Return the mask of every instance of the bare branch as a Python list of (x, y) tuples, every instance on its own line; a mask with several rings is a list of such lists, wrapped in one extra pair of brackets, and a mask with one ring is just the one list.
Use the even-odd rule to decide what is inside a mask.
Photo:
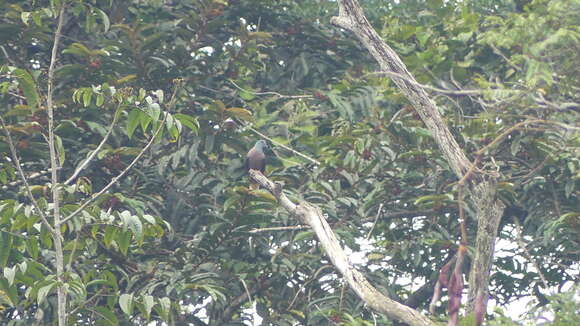
[[(503, 203), (496, 199), (495, 185), (499, 173), (481, 173), (470, 161), (451, 133), (436, 105), (428, 96), (424, 88), (417, 83), (395, 51), (384, 42), (365, 17), (362, 9), (357, 0), (338, 0), (339, 16), (331, 18), (331, 23), (353, 32), (363, 45), (378, 63), (382, 72), (395, 73), (390, 77), (413, 106), (430, 132), (450, 167), (460, 180), (470, 174), (474, 174), (468, 188), (475, 207), (478, 225), (477, 234), (475, 241), (475, 254), (472, 261), (469, 282), (468, 313), (473, 311), (479, 316), (486, 306), (488, 297), (490, 273), (499, 223), (504, 207)], [(481, 325), (483, 318), (477, 320), (477, 325)]]
[(249, 129), (261, 137), (280, 147), (301, 157), (308, 160), (313, 163), (317, 165), (321, 165), (322, 164), (318, 161), (312, 158), (293, 149), (289, 147), (274, 140), (260, 132), (254, 128), (253, 127), (249, 127)]
[(549, 287), (548, 283), (536, 260), (532, 256), (527, 248), (527, 246), (523, 239), (523, 233), (522, 226), (518, 218), (514, 216), (513, 221), (517, 230), (516, 235), (517, 244), (524, 253), (525, 256), (531, 263), (537, 271), (544, 286), (547, 290)]
[(314, 96), (312, 95), (285, 95), (275, 92), (270, 91), (268, 92), (256, 92), (248, 90), (245, 89), (237, 85), (234, 81), (230, 80), (229, 80), (237, 89), (251, 94), (260, 96), (261, 95), (272, 95), (276, 96), (280, 98), (291, 99), (314, 98)]
[(311, 226), (322, 246), (336, 269), (340, 272), (357, 295), (368, 305), (373, 309), (390, 317), (401, 321), (413, 326), (434, 326), (437, 325), (428, 318), (417, 311), (409, 307), (395, 301), (382, 294), (368, 282), (364, 275), (357, 270), (351, 265), (345, 252), (342, 248), (336, 236), (319, 208), (304, 201), (294, 205), (283, 192), (281, 184), (272, 182), (257, 170), (250, 170), (249, 173), (251, 178), (270, 192), (278, 201), (281, 206), (287, 210), (290, 214), (295, 216), (302, 222)]
[(367, 240), (371, 238), (370, 237), (376, 225), (378, 220), (381, 215), (383, 207), (383, 203), (382, 202), (379, 206), (375, 219), (371, 228), (368, 233), (366, 237)]
[[(47, 169), (49, 170), (44, 170), (32, 173), (25, 179), (29, 180), (32, 180), (51, 173), (51, 169)], [(17, 186), (25, 182), (22, 178), (20, 180), (16, 180), (8, 183), (2, 186), (0, 189), (5, 190), (11, 187)]]
[(253, 233), (259, 233), (277, 231), (285, 231), (302, 230), (311, 228), (308, 226), (301, 225), (298, 225), (294, 226), (287, 226), (277, 227), (259, 228), (253, 229), (248, 231), (248, 232)]
[(486, 92), (490, 92), (487, 90), (448, 90), (442, 89), (427, 85), (422, 84), (413, 79), (410, 79), (406, 76), (398, 73), (386, 71), (379, 72), (372, 72), (367, 74), (363, 76), (363, 78), (368, 76), (375, 75), (382, 75), (386, 76), (399, 78), (404, 80), (409, 83), (424, 89), (439, 93), (448, 95), (463, 96), (471, 96), (484, 94)]
[(30, 189), (28, 181), (22, 169), (20, 161), (9, 130), (2, 116), (0, 116), (0, 122), (4, 130), (7, 137), (7, 140), (13, 160), (22, 182), (26, 188), (27, 194), (33, 205), (35, 209), (38, 213), (42, 220), (44, 224), (50, 231), (54, 236), (57, 233), (49, 222), (45, 213), (39, 206)]
[(119, 113), (119, 108), (121, 107), (122, 101), (120, 101), (115, 111), (114, 115), (113, 120), (107, 132), (102, 140), (97, 147), (77, 168), (74, 172), (63, 184), (68, 185), (74, 180), (75, 180), (81, 171), (86, 168), (96, 155), (101, 149), (107, 141), (111, 134), (118, 119)]
[(367, 20), (357, 0), (342, 0), (338, 2), (340, 16), (331, 18), (331, 23), (354, 33), (378, 63), (380, 67), (380, 73), (386, 72), (392, 75), (392, 80), (411, 103), (427, 127), (430, 131), (450, 166), (458, 177), (462, 177), (469, 168), (470, 163), (463, 151), (451, 134), (435, 104), (428, 96), (426, 92), (414, 78), (394, 50), (389, 47), (380, 37)]
[(572, 126), (555, 121), (538, 119), (531, 120), (526, 120), (518, 123), (507, 129), (503, 132), (487, 145), (476, 152), (475, 155), (481, 155), (487, 152), (489, 149), (498, 144), (510, 134), (514, 131), (521, 129), (529, 125), (536, 124), (541, 124), (554, 125), (564, 129), (569, 130), (580, 131), (579, 127)]
[(521, 71), (521, 68), (514, 64), (510, 59), (505, 56), (501, 50), (500, 50), (494, 45), (490, 43), (491, 44), (488, 44), (492, 49), (494, 53), (495, 53), (504, 59), (508, 65), (509, 65), (517, 71)]
[(55, 146), (53, 94), (54, 88), (54, 72), (62, 30), (65, 12), (65, 4), (63, 3), (59, 9), (57, 28), (55, 32), (48, 72), (47, 87), (47, 101), (46, 103), (48, 115), (48, 143), (50, 155), (51, 175), (51, 183), (53, 207), (54, 226), (54, 240), (57, 276), (59, 283), (57, 287), (57, 297), (58, 305), (57, 312), (59, 326), (66, 326), (67, 312), (67, 293), (65, 285), (64, 270), (64, 256), (62, 242), (62, 236), (60, 232), (60, 189), (58, 183), (58, 176), (59, 164)]

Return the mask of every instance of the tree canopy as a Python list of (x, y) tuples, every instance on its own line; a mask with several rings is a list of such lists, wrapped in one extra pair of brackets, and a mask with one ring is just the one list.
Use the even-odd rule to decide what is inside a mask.
[[(251, 189), (244, 166), (245, 154), (259, 138), (268, 141), (266, 177), (281, 184), (288, 199), (317, 206), (343, 246), (348, 248), (350, 262), (380, 293), (429, 317), (435, 323), (447, 323), (453, 295), (443, 294), (438, 302), (436, 291), (446, 267), (465, 248), (465, 263), (459, 266), (467, 287), (478, 234), (478, 214), (471, 193), (462, 190), (472, 171), (495, 175), (494, 197), (503, 207), (489, 283), (489, 297), (501, 308), (525, 297), (531, 301), (530, 312), (512, 321), (502, 309), (487, 308), (487, 320), (496, 326), (538, 321), (549, 315), (553, 325), (577, 324), (580, 233), (580, 168), (579, 97), (580, 3), (567, 0), (361, 1), (367, 19), (385, 42), (399, 55), (419, 87), (425, 90), (473, 167), (460, 179), (421, 113), (395, 84), (402, 76), (384, 71), (352, 33), (329, 23), (338, 13), (337, 1), (237, 0), (73, 0), (10, 0), (0, 3), (0, 325), (54, 325), (65, 309), (67, 325), (242, 325), (260, 319), (263, 325), (401, 325), (373, 309), (350, 288), (328, 257), (314, 231), (279, 205), (278, 198), (265, 189)], [(466, 309), (465, 325), (475, 325)]]

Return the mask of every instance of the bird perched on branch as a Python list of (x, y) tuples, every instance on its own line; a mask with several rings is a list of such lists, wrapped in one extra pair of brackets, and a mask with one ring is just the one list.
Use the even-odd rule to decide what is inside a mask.
[(247, 152), (245, 163), (246, 171), (249, 171), (250, 169), (257, 170), (264, 173), (266, 165), (266, 155), (264, 151), (268, 148), (266, 141), (262, 140), (258, 140), (252, 148)]

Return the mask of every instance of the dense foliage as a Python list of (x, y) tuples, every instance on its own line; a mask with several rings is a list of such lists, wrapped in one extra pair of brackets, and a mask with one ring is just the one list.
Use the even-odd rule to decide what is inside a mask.
[[(387, 325), (391, 322), (367, 308), (341, 281), (310, 230), (302, 228), (265, 191), (250, 189), (242, 167), (246, 152), (263, 133), (272, 142), (266, 175), (281, 182), (289, 195), (320, 206), (345, 246), (364, 255), (352, 260), (384, 294), (426, 312), (439, 271), (456, 250), (459, 237), (456, 178), (413, 109), (352, 37), (327, 23), (336, 12), (335, 1), (236, 0), (146, 1), (97, 0), (25, 1), (9, 0), (0, 4), (0, 113), (7, 126), (0, 132), (0, 269), (0, 324), (25, 326), (36, 320), (52, 325), (56, 317), (54, 245), (16, 171), (5, 130), (9, 131), (39, 207), (51, 210), (46, 102), (47, 75), (60, 2), (67, 3), (55, 78), (55, 108), (62, 214), (66, 218), (125, 169), (157, 132), (153, 145), (125, 176), (61, 227), (63, 232), (70, 325), (140, 325), (146, 322), (204, 325), (237, 325), (259, 316), (266, 325)], [(580, 5), (574, 1), (414, 1), (362, 1), (369, 20), (399, 54), (420, 83), (427, 84), (456, 138), (470, 156), (501, 173), (500, 195), (507, 208), (501, 223), (499, 252), (492, 273), (491, 296), (501, 306), (528, 295), (541, 306), (549, 302), (567, 318), (577, 318), (574, 295), (546, 296), (553, 291), (565, 291), (578, 280), (580, 145), (578, 129), (580, 74), (576, 58), (580, 46)], [(79, 176), (68, 179), (106, 136), (107, 140)], [(496, 323), (508, 323), (500, 313), (489, 310)], [(468, 220), (470, 240), (474, 238), (475, 222)], [(434, 318), (446, 318), (443, 303)], [(304, 155), (298, 155), (278, 145), (283, 144)]]

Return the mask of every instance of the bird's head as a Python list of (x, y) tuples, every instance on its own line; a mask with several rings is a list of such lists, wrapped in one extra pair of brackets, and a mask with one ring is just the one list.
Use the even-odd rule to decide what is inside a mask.
[(268, 148), (268, 146), (265, 140), (259, 140), (255, 143), (254, 147), (259, 150), (263, 152), (264, 152), (264, 150)]

